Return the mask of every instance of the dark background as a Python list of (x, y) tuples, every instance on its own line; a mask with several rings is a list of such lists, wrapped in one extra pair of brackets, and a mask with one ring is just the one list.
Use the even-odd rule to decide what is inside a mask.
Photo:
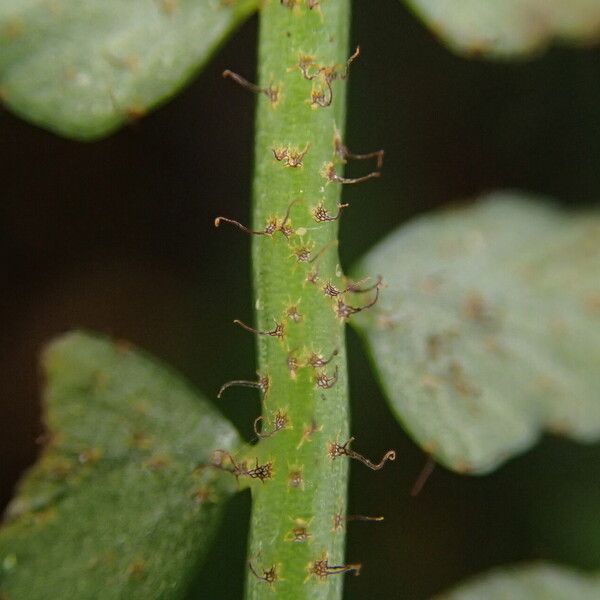
[[(0, 506), (4, 506), (19, 475), (37, 456), (36, 438), (40, 433), (38, 351), (49, 338), (74, 327), (83, 327), (130, 340), (175, 366), (212, 399), (221, 382), (254, 373), (253, 339), (231, 327), (232, 318), (252, 319), (248, 238), (213, 229), (215, 215), (248, 215), (251, 174), (253, 98), (219, 76), (228, 66), (253, 78), (257, 21), (253, 18), (237, 33), (197, 79), (179, 96), (149, 117), (106, 140), (91, 144), (65, 141), (0, 112), (2, 139), (0, 167), (0, 266), (3, 284), (0, 304)], [(353, 209), (344, 213), (341, 253), (347, 267), (386, 233), (416, 214), (499, 187), (518, 188), (554, 196), (570, 206), (599, 204), (600, 192), (600, 51), (556, 48), (528, 62), (498, 64), (459, 59), (441, 47), (399, 2), (356, 0), (352, 39), (363, 51), (351, 74), (347, 143), (356, 153), (386, 147), (384, 178), (344, 192)], [(363, 575), (347, 578), (347, 599), (423, 598), (490, 566), (542, 557), (590, 569), (600, 567), (600, 448), (547, 437), (537, 448), (484, 478), (458, 477), (438, 467), (419, 498), (408, 494), (425, 458), (394, 421), (374, 381), (356, 335), (349, 333), (353, 431), (366, 455), (378, 455), (391, 446), (400, 451), (396, 462), (377, 475), (354, 464), (351, 477), (350, 512), (386, 515), (384, 524), (354, 523), (349, 528), (348, 560), (363, 562)], [(240, 599), (249, 507), (248, 495), (239, 495), (228, 507), (223, 534), (198, 582), (199, 598)], [(247, 435), (258, 406), (255, 393), (224, 399), (218, 406)]]

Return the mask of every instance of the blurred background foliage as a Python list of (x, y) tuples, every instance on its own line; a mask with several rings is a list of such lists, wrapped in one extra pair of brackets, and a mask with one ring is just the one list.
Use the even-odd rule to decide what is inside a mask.
[[(2, 112), (0, 118), (2, 136), (0, 234), (3, 292), (0, 296), (0, 457), (0, 503), (4, 507), (21, 472), (35, 460), (40, 429), (39, 349), (49, 338), (76, 326), (128, 339), (173, 365), (211, 399), (226, 379), (251, 377), (254, 371), (253, 339), (231, 326), (232, 318), (252, 319), (248, 238), (229, 231), (215, 232), (212, 221), (218, 213), (248, 219), (252, 166), (253, 98), (220, 78), (225, 67), (254, 78), (257, 18), (253, 18), (239, 31), (189, 88), (160, 110), (106, 140), (87, 145), (60, 139)], [(353, 209), (344, 214), (340, 248), (346, 268), (386, 233), (415, 214), (466, 199), (492, 188), (519, 188), (554, 196), (570, 207), (598, 205), (600, 195), (600, 49), (581, 50), (557, 48), (531, 60), (514, 63), (490, 63), (460, 59), (441, 47), (399, 2), (355, 0), (352, 43), (361, 43), (362, 55), (352, 72), (346, 142), (357, 153), (385, 147), (384, 178), (344, 192)], [(590, 569), (600, 568), (600, 446), (581, 446), (549, 436), (534, 450), (483, 478), (460, 477), (438, 468), (417, 499), (408, 493), (426, 458), (394, 421), (369, 371), (367, 359), (354, 334), (349, 332), (353, 433), (366, 455), (378, 455), (390, 446), (398, 449), (397, 463), (376, 476), (353, 464), (350, 488), (350, 513), (386, 515), (385, 523), (353, 523), (349, 528), (348, 559), (363, 562), (364, 574), (346, 581), (346, 599), (424, 598), (490, 566), (542, 558)], [(221, 536), (198, 580), (197, 597), (232, 599), (241, 598), (249, 502), (247, 493), (229, 503)], [(248, 438), (259, 405), (256, 393), (241, 390), (218, 401), (219, 407)]]

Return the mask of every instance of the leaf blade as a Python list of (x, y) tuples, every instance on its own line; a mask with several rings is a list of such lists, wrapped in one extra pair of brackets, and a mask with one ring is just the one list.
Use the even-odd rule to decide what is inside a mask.
[(241, 0), (231, 3), (214, 0), (106, 0), (102, 2), (87, 2), (83, 0), (63, 0), (56, 2), (33, 0), (3, 0), (0, 4), (0, 85), (2, 101), (19, 116), (62, 135), (82, 140), (93, 140), (113, 132), (123, 124), (141, 116), (170, 97), (194, 75), (233, 29), (256, 9), (257, 0)]
[(405, 0), (413, 12), (430, 27), (436, 36), (456, 53), (488, 58), (505, 59), (538, 52), (555, 40), (568, 43), (595, 44), (600, 40), (600, 6), (593, 0), (492, 0), (486, 3), (475, 0)]
[(234, 491), (230, 482), (211, 468), (195, 472), (197, 464), (208, 462), (215, 447), (232, 449), (240, 444), (236, 433), (230, 425), (168, 370), (148, 358), (121, 345), (76, 332), (53, 343), (45, 354), (44, 365), (48, 377), (47, 402), (51, 442), (20, 486), (18, 495), (8, 509), (8, 522), (0, 531), (0, 588), (13, 599), (58, 597), (97, 598), (100, 589), (105, 598), (134, 598), (183, 597), (188, 581), (206, 552), (217, 523), (222, 502)]
[(434, 600), (475, 600), (481, 598), (492, 600), (502, 600), (506, 598), (513, 600), (566, 600), (573, 598), (584, 600), (597, 598), (600, 591), (600, 577), (596, 575), (589, 575), (561, 566), (543, 563), (529, 565), (498, 568), (490, 572), (476, 577), (469, 581), (446, 593), (436, 596)]
[(600, 323), (597, 304), (600, 300), (600, 251), (595, 241), (600, 233), (600, 222), (596, 213), (571, 218), (538, 202), (498, 193), (476, 206), (416, 220), (380, 243), (361, 264), (360, 273), (382, 273), (389, 287), (383, 290), (380, 304), (355, 322), (373, 353), (375, 366), (394, 412), (417, 442), (446, 466), (460, 472), (484, 473), (493, 469), (513, 455), (529, 449), (544, 429), (559, 432), (581, 441), (594, 441), (600, 437), (600, 370)]

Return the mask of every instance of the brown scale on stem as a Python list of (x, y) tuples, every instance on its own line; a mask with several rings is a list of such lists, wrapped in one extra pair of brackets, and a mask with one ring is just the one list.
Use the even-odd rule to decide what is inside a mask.
[(229, 70), (225, 70), (222, 74), (224, 78), (229, 78), (231, 79), (245, 89), (257, 94), (264, 94), (273, 105), (278, 103), (280, 89), (272, 84), (267, 88), (262, 88), (252, 83), (241, 76)]
[(295, 468), (290, 470), (288, 474), (288, 486), (292, 488), (299, 489), (299, 488), (304, 489), (304, 479), (303, 470), (300, 468)]
[(255, 467), (246, 471), (244, 474), (254, 479), (259, 479), (263, 484), (267, 479), (271, 479), (273, 477), (273, 473), (272, 462), (269, 461), (261, 465), (259, 463), (257, 457)]
[(294, 353), (296, 351), (293, 351), (288, 354), (287, 361), (287, 366), (290, 373), (290, 377), (295, 380), (297, 375), (297, 373), (299, 366), (299, 362), (297, 358)]
[[(273, 463), (270, 461), (260, 465), (257, 457), (255, 467), (249, 469), (246, 460), (238, 464), (231, 454), (224, 450), (215, 450), (213, 454), (212, 466), (219, 469), (226, 471), (234, 475), (237, 481), (241, 476), (246, 476), (255, 479), (260, 479), (262, 483), (273, 477)], [(231, 464), (229, 468), (225, 466), (225, 459), (228, 459)]]
[(382, 287), (383, 281), (382, 276), (378, 276), (376, 281), (373, 285), (366, 287), (362, 287), (361, 283), (367, 279), (356, 282), (349, 281), (345, 287), (344, 292), (355, 293), (355, 294), (362, 293), (366, 293)]
[(263, 581), (271, 586), (273, 584), (279, 579), (277, 572), (276, 566), (274, 564), (269, 570), (263, 570), (263, 574), (261, 575), (255, 570), (250, 560), (248, 564), (250, 570), (256, 578)]
[(376, 159), (376, 170), (380, 170), (383, 166), (385, 151), (382, 149), (369, 153), (357, 154), (351, 152), (346, 145), (344, 145), (338, 132), (336, 131), (334, 135), (334, 151), (341, 159), (345, 164), (349, 159), (354, 160), (365, 160)]
[(311, 263), (311, 255), (312, 249), (310, 245), (301, 244), (303, 245), (293, 247), (291, 256), (295, 258), (298, 263)]
[(268, 220), (264, 230), (254, 230), (247, 227), (241, 223), (233, 219), (221, 216), (219, 216), (214, 220), (215, 227), (219, 227), (222, 221), (233, 225), (246, 233), (253, 235), (261, 235), (272, 236), (279, 228), (279, 222), (275, 219), (270, 219)]
[(357, 521), (368, 522), (380, 522), (384, 521), (384, 516), (375, 516), (353, 515), (349, 515), (345, 518), (347, 522)]
[(308, 262), (313, 263), (314, 263), (321, 258), (324, 254), (326, 252), (330, 249), (335, 246), (338, 246), (339, 242), (338, 240), (332, 240), (329, 242), (320, 249)]
[(299, 300), (295, 304), (291, 304), (286, 311), (286, 315), (292, 322), (298, 323), (303, 320), (303, 315), (300, 313), (298, 308)]
[(334, 533), (343, 529), (346, 522), (351, 522), (355, 521), (372, 522), (379, 522), (384, 521), (384, 516), (377, 516), (349, 515), (345, 517), (342, 512), (337, 512), (339, 513), (334, 514), (333, 521), (333, 526), (332, 530)]
[(284, 166), (292, 168), (301, 168), (303, 165), (303, 160), (309, 150), (310, 146), (308, 142), (303, 150), (292, 147), (281, 147), (273, 148), (272, 151), (274, 157), (277, 161), (282, 163)]
[(318, 285), (319, 277), (319, 272), (318, 267), (317, 269), (310, 271), (307, 273), (305, 281), (313, 285)]
[(343, 204), (337, 204), (338, 210), (337, 215), (330, 215), (322, 202), (315, 206), (312, 211), (312, 215), (315, 221), (319, 223), (326, 222), (330, 222), (337, 221), (340, 217), (343, 209), (349, 206), (347, 203)]
[(291, 210), (293, 206), (298, 200), (296, 199), (289, 204), (283, 219), (281, 223), (278, 227), (278, 229), (287, 239), (294, 234), (294, 230), (289, 223)]
[(284, 540), (288, 542), (300, 543), (304, 543), (308, 542), (312, 538), (312, 534), (308, 530), (309, 523), (302, 519), (295, 519), (294, 526), (291, 531), (286, 534)]
[(317, 426), (316, 420), (312, 419), (311, 424), (304, 429), (303, 434), (296, 448), (297, 450), (301, 448), (305, 441), (311, 441), (313, 434), (323, 431), (323, 426)]
[[(227, 451), (218, 449), (214, 451), (211, 464), (213, 467), (233, 474), (238, 481), (239, 477), (245, 474), (246, 470), (246, 463), (237, 463), (231, 454)], [(231, 465), (229, 468), (225, 464), (225, 459), (228, 459)]]
[(327, 553), (325, 552), (320, 559), (310, 563), (307, 568), (308, 574), (307, 579), (313, 576), (322, 581), (326, 580), (328, 576), (352, 572), (355, 576), (359, 576), (362, 565), (359, 564), (329, 565)]
[(225, 390), (231, 387), (237, 386), (244, 387), (250, 387), (254, 388), (259, 389), (265, 397), (269, 389), (270, 383), (270, 378), (267, 376), (263, 376), (259, 375), (258, 381), (240, 380), (234, 380), (227, 382), (221, 386), (216, 397), (220, 399), (222, 395)]
[(333, 298), (342, 295), (345, 291), (339, 289), (332, 284), (331, 281), (327, 281), (323, 287), (322, 290), (325, 295)]
[(354, 307), (347, 304), (340, 298), (337, 301), (336, 305), (334, 306), (334, 310), (338, 318), (342, 320), (348, 319), (351, 316), (362, 311), (370, 308), (376, 304), (378, 300), (379, 296), (379, 287), (377, 287), (375, 296), (373, 300), (367, 304), (361, 307)]
[(321, 368), (325, 366), (331, 362), (339, 353), (336, 348), (332, 353), (328, 359), (326, 359), (320, 354), (313, 352), (311, 352), (307, 360), (307, 366), (315, 368)]
[(393, 450), (388, 450), (382, 458), (379, 463), (374, 463), (360, 454), (349, 448), (350, 444), (355, 440), (352, 436), (350, 439), (343, 444), (336, 442), (330, 442), (328, 445), (328, 454), (331, 460), (342, 456), (346, 456), (359, 461), (368, 467), (373, 470), (381, 470), (387, 461), (394, 461), (396, 457), (396, 452)]
[(264, 331), (258, 330), (249, 326), (240, 320), (237, 319), (232, 322), (238, 325), (244, 329), (248, 331), (257, 335), (267, 336), (274, 337), (281, 339), (285, 336), (285, 324), (277, 322), (274, 318), (275, 326), (272, 330)]
[(266, 431), (258, 432), (258, 424), (264, 421), (264, 417), (260, 416), (255, 419), (253, 426), (255, 435), (261, 439), (269, 438), (274, 434), (286, 428), (289, 422), (287, 414), (281, 410), (277, 410), (273, 418), (271, 431)]
[(287, 239), (294, 234), (294, 230), (291, 226), (290, 221), (290, 214), (292, 206), (298, 201), (294, 199), (288, 206), (285, 216), (281, 221), (276, 217), (269, 217), (266, 222), (265, 229), (263, 230), (254, 230), (233, 219), (221, 216), (217, 217), (214, 222), (215, 227), (219, 227), (222, 221), (228, 223), (236, 227), (246, 233), (253, 235), (259, 235), (272, 236), (277, 232), (282, 233)]
[(314, 244), (310, 245), (303, 244), (292, 248), (292, 253), (290, 256), (296, 258), (296, 262), (301, 263), (314, 263), (319, 260), (324, 253), (332, 247), (338, 245), (338, 240), (332, 240), (320, 249), (317, 253), (313, 255), (312, 252)]
[(374, 171), (358, 178), (348, 178), (338, 175), (335, 166), (332, 162), (329, 162), (324, 164), (320, 173), (328, 182), (332, 182), (344, 184), (354, 184), (361, 183), (370, 179), (379, 178), (381, 175), (380, 171)]
[(329, 281), (326, 282), (322, 289), (324, 295), (334, 298), (347, 293), (364, 293), (372, 291), (375, 289), (379, 289), (382, 283), (382, 280), (380, 276), (376, 283), (368, 287), (360, 287), (359, 283), (350, 282), (344, 289), (340, 289), (335, 286)]
[(348, 77), (350, 67), (352, 63), (360, 54), (360, 49), (358, 45), (355, 51), (346, 62), (343, 72), (339, 70), (339, 65), (325, 66), (319, 66), (314, 61), (314, 57), (307, 55), (300, 55), (298, 63), (298, 67), (304, 78), (310, 81), (318, 80), (318, 84), (313, 86), (311, 93), (310, 104), (313, 108), (321, 107), (325, 108), (331, 105), (333, 98), (332, 82), (339, 79), (344, 80)]
[(314, 378), (317, 388), (325, 389), (329, 389), (333, 387), (336, 383), (338, 379), (338, 366), (336, 365), (333, 376), (328, 376), (326, 372), (322, 371), (317, 373)]
[(320, 107), (325, 108), (330, 106), (333, 100), (333, 92), (330, 80), (325, 79), (323, 83), (325, 87), (321, 85), (313, 86), (311, 91), (310, 104), (311, 107)]

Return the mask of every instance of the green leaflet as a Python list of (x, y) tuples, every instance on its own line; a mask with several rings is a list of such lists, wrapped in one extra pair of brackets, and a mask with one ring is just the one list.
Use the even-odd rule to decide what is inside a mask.
[(597, 43), (600, 39), (600, 3), (596, 0), (405, 0), (410, 8), (431, 28), (435, 35), (456, 52), (474, 56), (482, 56), (503, 59), (539, 51), (555, 39), (560, 41), (584, 44)]
[(21, 600), (58, 598), (97, 599), (122, 599), (182, 598), (208, 548), (216, 527), (221, 504), (235, 489), (234, 479), (212, 468), (196, 470), (197, 465), (208, 462), (215, 448), (233, 449), (240, 442), (233, 428), (190, 389), (180, 378), (149, 358), (122, 345), (81, 333), (72, 333), (53, 343), (45, 353), (44, 366), (48, 381), (46, 395), (49, 441), (39, 460), (19, 485), (18, 494), (9, 507), (7, 522), (0, 531), (0, 597)]
[(0, 0), (0, 96), (5, 104), (20, 116), (60, 134), (82, 140), (91, 140), (112, 132), (125, 122), (138, 117), (172, 95), (187, 82), (237, 24), (256, 8), (257, 0)]
[(369, 253), (355, 275), (382, 273), (388, 286), (375, 309), (361, 315), (357, 323), (367, 342), (390, 404), (411, 435), (440, 462), (459, 472), (481, 473), (492, 470), (511, 456), (530, 447), (544, 429), (587, 442), (600, 438), (600, 220), (596, 212), (572, 216), (512, 193), (496, 193), (473, 207), (420, 218), (390, 236)]
[(596, 600), (600, 595), (600, 575), (586, 575), (571, 569), (549, 564), (540, 563), (532, 565), (496, 569), (482, 576), (479, 576), (451, 591), (436, 597), (435, 600), (514, 600)]

